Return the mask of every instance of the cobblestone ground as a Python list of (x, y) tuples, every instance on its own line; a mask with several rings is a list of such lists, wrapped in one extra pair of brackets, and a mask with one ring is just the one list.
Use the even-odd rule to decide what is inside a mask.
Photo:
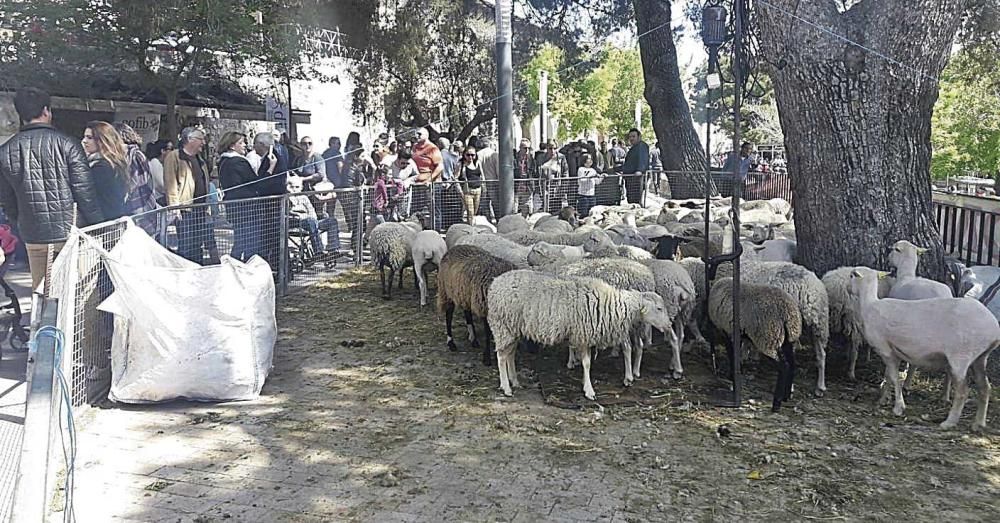
[[(739, 411), (710, 407), (699, 386), (711, 381), (703, 356), (688, 355), (685, 380), (664, 382), (661, 393), (671, 400), (649, 406), (586, 404), (578, 410), (556, 408), (545, 403), (537, 383), (547, 378), (527, 364), (520, 367), (522, 386), (511, 399), (497, 395), (495, 369), (482, 367), (473, 348), (450, 354), (443, 346), (442, 320), (431, 309), (419, 310), (410, 286), (392, 303), (380, 300), (376, 274), (362, 269), (294, 294), (281, 301), (276, 365), (259, 401), (221, 404), (176, 404), (92, 410), (80, 438), (75, 498), (76, 521), (568, 521), (739, 521), (750, 520), (997, 521), (1000, 516), (1000, 441), (995, 428), (987, 435), (969, 435), (971, 403), (959, 431), (938, 430), (947, 408), (938, 398), (937, 379), (919, 380), (904, 420), (874, 407), (876, 364), (868, 364), (868, 382), (853, 384), (840, 380), (840, 368), (831, 364), (830, 392), (820, 400), (799, 394), (779, 415), (757, 407), (768, 401), (773, 370), (747, 392), (757, 403)], [(595, 366), (598, 401), (620, 374), (620, 360), (604, 357)], [(659, 380), (665, 369), (644, 368), (643, 380)], [(807, 391), (814, 375), (807, 371), (798, 378), (798, 390)], [(563, 350), (542, 357), (562, 361)]]

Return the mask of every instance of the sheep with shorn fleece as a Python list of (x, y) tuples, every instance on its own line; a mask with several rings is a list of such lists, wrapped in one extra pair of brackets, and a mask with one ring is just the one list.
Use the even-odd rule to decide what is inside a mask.
[(420, 292), (420, 306), (426, 306), (427, 290), (425, 269), (429, 263), (439, 269), (441, 261), (448, 249), (445, 241), (438, 232), (431, 230), (418, 232), (412, 242), (411, 253)]
[(665, 332), (670, 329), (671, 323), (660, 297), (655, 292), (619, 291), (603, 281), (591, 278), (560, 277), (529, 270), (515, 270), (499, 276), (493, 281), (488, 294), (489, 322), (497, 348), (497, 360), (500, 377), (500, 386), (506, 396), (512, 396), (512, 386), (518, 386), (514, 355), (514, 350), (519, 339), (528, 339), (544, 346), (556, 346), (566, 341), (582, 361), (584, 394), (591, 400), (596, 398), (590, 378), (591, 349), (598, 350), (607, 347), (620, 346), (626, 359), (626, 370), (631, 367), (630, 335), (638, 325), (649, 324)]
[(474, 317), (482, 318), (486, 339), (482, 346), (482, 360), (484, 365), (491, 365), (491, 352), (489, 346), (490, 333), (487, 321), (489, 316), (487, 295), (491, 282), (501, 274), (516, 269), (514, 265), (483, 250), (469, 245), (459, 245), (448, 251), (439, 266), (437, 285), (438, 289), (437, 306), (439, 311), (445, 313), (447, 339), (449, 350), (453, 351), (457, 350), (452, 333), (453, 314), (456, 306), (463, 308), (468, 332), (468, 338), (473, 347), (480, 347), (474, 325)]
[[(783, 290), (771, 286), (741, 283), (739, 304), (741, 337), (747, 338), (758, 353), (778, 362), (780, 368), (773, 395), (772, 410), (778, 412), (783, 401), (790, 399), (795, 370), (794, 348), (802, 334), (802, 320), (798, 306), (794, 299)], [(716, 327), (728, 335), (732, 334), (733, 306), (733, 278), (728, 277), (715, 280), (708, 299), (708, 317)]]
[(556, 233), (571, 232), (574, 228), (571, 223), (555, 216), (548, 216), (539, 220), (532, 229), (537, 232), (546, 233)]
[[(826, 272), (821, 279), (827, 291), (828, 296), (830, 333), (841, 333), (848, 342), (849, 352), (849, 360), (848, 375), (851, 380), (856, 380), (856, 365), (859, 352), (864, 342), (864, 334), (856, 296), (850, 292), (850, 275), (856, 267), (843, 267)], [(878, 297), (883, 298), (887, 296), (892, 284), (892, 278), (879, 279)]]
[(897, 299), (912, 300), (953, 297), (952, 290), (946, 284), (917, 276), (916, 272), (920, 255), (926, 253), (927, 249), (918, 247), (907, 240), (899, 240), (893, 246), (889, 258), (890, 265), (896, 269), (895, 280), (888, 297)]
[[(396, 222), (385, 222), (374, 227), (369, 237), (369, 244), (373, 265), (379, 269), (380, 273), (383, 297), (391, 299), (392, 283), (394, 274), (399, 271), (399, 288), (402, 290), (403, 268), (413, 265), (412, 250), (412, 245), (417, 233), (410, 225)], [(388, 288), (386, 285), (385, 268), (389, 268)]]
[[(741, 266), (741, 283), (747, 283), (772, 286), (782, 289), (794, 298), (798, 303), (803, 327), (801, 341), (812, 346), (815, 352), (818, 373), (815, 394), (820, 397), (826, 392), (825, 375), (826, 349), (829, 339), (829, 301), (826, 289), (821, 280), (813, 273), (804, 267), (789, 262), (743, 262)], [(719, 266), (717, 277), (732, 276), (732, 264), (724, 263)]]
[(675, 351), (676, 368), (674, 374), (675, 379), (680, 377), (680, 357), (679, 350), (683, 347), (684, 335), (684, 327), (692, 320), (697, 304), (694, 284), (686, 270), (677, 261), (657, 259), (641, 262), (651, 270), (654, 276), (656, 292), (662, 297), (668, 314), (673, 320), (673, 336), (676, 340)]
[[(909, 301), (888, 298), (878, 299), (878, 279), (886, 274), (860, 266), (851, 273), (851, 289), (858, 297), (865, 338), (884, 361), (886, 383), (892, 386), (895, 397), (893, 414), (903, 416), (905, 406), (898, 371), (900, 362), (905, 361), (916, 367), (947, 371), (955, 394), (950, 412), (940, 426), (945, 429), (954, 427), (958, 422), (968, 395), (967, 375), (970, 369), (978, 390), (978, 403), (972, 430), (985, 430), (987, 412), (991, 388), (986, 373), (987, 358), (1000, 344), (1000, 326), (995, 318), (983, 304), (972, 298), (937, 298)], [(884, 386), (879, 400), (880, 404), (888, 398), (889, 388)]]
[(484, 233), (476, 227), (462, 223), (458, 223), (450, 226), (446, 232), (445, 241), (448, 248), (453, 248), (459, 240), (465, 237)]

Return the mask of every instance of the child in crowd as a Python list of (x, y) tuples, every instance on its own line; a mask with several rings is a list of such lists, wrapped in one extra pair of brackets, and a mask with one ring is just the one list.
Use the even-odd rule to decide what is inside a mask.
[(582, 165), (578, 170), (578, 189), (577, 210), (581, 219), (586, 218), (589, 214), (590, 210), (596, 203), (595, 189), (597, 184), (600, 184), (604, 180), (605, 175), (596, 171), (593, 167), (593, 157), (589, 154), (582, 155)]

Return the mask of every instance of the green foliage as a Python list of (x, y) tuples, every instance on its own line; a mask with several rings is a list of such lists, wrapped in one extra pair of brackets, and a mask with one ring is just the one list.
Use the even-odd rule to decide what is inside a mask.
[(643, 97), (644, 84), (642, 67), (638, 50), (608, 47), (601, 51), (594, 62), (581, 64), (576, 67), (569, 63), (563, 50), (551, 44), (541, 46), (519, 73), (521, 82), (525, 87), (519, 94), (524, 97), (525, 117), (537, 116), (539, 71), (549, 71), (549, 83), (548, 92), (550, 113), (560, 122), (559, 140), (572, 139), (591, 131), (623, 137), (634, 124), (635, 100), (642, 100), (642, 129), (651, 129), (651, 112)]
[(962, 49), (952, 60), (942, 75), (938, 100), (934, 110), (931, 136), (933, 151), (931, 169), (933, 178), (971, 174), (997, 176), (1000, 172), (1000, 88), (1000, 71), (996, 55), (984, 56), (981, 49)]

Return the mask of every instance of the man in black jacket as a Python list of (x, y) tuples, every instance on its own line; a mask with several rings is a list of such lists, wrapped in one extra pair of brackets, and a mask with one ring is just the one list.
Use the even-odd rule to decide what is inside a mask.
[[(72, 225), (83, 226), (101, 222), (104, 218), (98, 205), (85, 154), (78, 142), (58, 132), (52, 127), (51, 100), (47, 93), (33, 88), (24, 88), (15, 93), (14, 104), (22, 124), (20, 131), (0, 147), (0, 202), (11, 221), (17, 224), (22, 239), (26, 244), (33, 288), (37, 287), (47, 272), (50, 244), (53, 249), (53, 256), (62, 248)], [(77, 223), (74, 210), (78, 210), (85, 223)]]

